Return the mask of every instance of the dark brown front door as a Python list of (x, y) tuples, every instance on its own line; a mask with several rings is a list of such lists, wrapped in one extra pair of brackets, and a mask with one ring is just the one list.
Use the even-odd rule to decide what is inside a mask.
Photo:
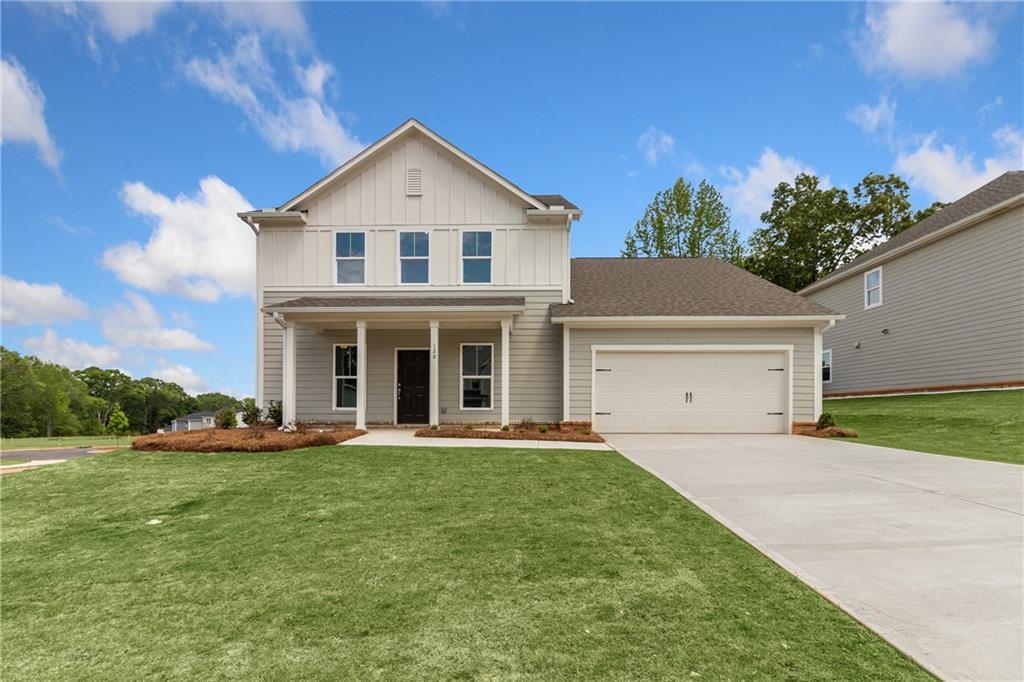
[(429, 352), (425, 350), (397, 350), (397, 423), (426, 424), (428, 419)]

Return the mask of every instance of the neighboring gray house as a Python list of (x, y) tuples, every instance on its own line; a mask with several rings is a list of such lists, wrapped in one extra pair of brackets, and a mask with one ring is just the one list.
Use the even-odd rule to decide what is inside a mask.
[(592, 421), (599, 431), (696, 432), (789, 432), (793, 421), (813, 421), (820, 412), (820, 331), (839, 316), (828, 309), (715, 259), (570, 259), (570, 232), (583, 212), (561, 195), (530, 194), (412, 119), (280, 207), (238, 214), (257, 233), (257, 402), (281, 401), (285, 423), (300, 421), (394, 424), (479, 423), (507, 424), (530, 416), (537, 421)]
[(201, 411), (176, 418), (169, 423), (164, 432), (187, 431), (214, 427), (215, 411)]
[(846, 315), (844, 319), (823, 334), (822, 369), (825, 395), (951, 390), (1024, 385), (1024, 170), (1003, 175), (911, 227), (799, 292), (810, 300)]

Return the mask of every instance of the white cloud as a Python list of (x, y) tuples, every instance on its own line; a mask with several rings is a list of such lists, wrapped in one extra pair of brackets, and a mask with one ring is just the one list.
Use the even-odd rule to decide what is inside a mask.
[(1024, 134), (1021, 129), (1011, 126), (1006, 126), (995, 131), (992, 136), (996, 144), (998, 154), (983, 159), (979, 165), (975, 161), (974, 155), (947, 144), (938, 144), (936, 134), (925, 136), (914, 151), (900, 152), (895, 163), (896, 170), (909, 178), (911, 184), (922, 189), (940, 201), (948, 202), (956, 200), (1007, 171), (1024, 168)]
[(152, 190), (142, 183), (125, 183), (121, 198), (131, 210), (156, 222), (155, 228), (144, 246), (133, 240), (106, 250), (101, 257), (102, 266), (116, 274), (119, 279), (133, 286), (150, 291), (172, 293), (207, 302), (214, 302), (223, 294), (233, 295), (252, 294), (255, 275), (255, 240), (250, 230), (237, 218), (236, 213), (252, 209), (251, 204), (235, 189), (216, 176), (201, 179), (199, 193), (193, 196), (179, 195), (172, 198)]
[(46, 330), (43, 335), (26, 339), (23, 344), (32, 351), (40, 359), (63, 365), (71, 369), (80, 369), (91, 366), (109, 367), (120, 359), (120, 353), (118, 349), (110, 346), (98, 346), (73, 339), (60, 337), (52, 330)]
[(217, 60), (194, 58), (185, 65), (184, 72), (190, 80), (216, 96), (240, 108), (248, 121), (272, 148), (278, 151), (303, 151), (317, 154), (325, 166), (333, 167), (352, 157), (364, 146), (342, 126), (337, 112), (323, 100), (323, 85), (333, 72), (332, 66), (316, 61), (306, 68), (293, 62), (292, 70), (301, 73), (299, 86), (305, 93), (291, 97), (285, 87), (274, 80), (274, 70), (264, 53), (258, 35), (252, 34), (239, 38), (232, 54), (220, 56)]
[(862, 62), (870, 69), (888, 70), (909, 78), (940, 78), (955, 74), (969, 64), (987, 58), (994, 44), (994, 34), (986, 24), (980, 21), (972, 22), (967, 18), (963, 7), (949, 3), (919, 2), (870, 3), (866, 6), (864, 30), (856, 47)]
[(123, 42), (138, 34), (146, 32), (153, 28), (160, 14), (171, 8), (173, 3), (154, 0), (148, 0), (140, 2), (111, 2), (107, 1), (91, 3), (104, 30), (117, 42)]
[(250, 30), (254, 30), (266, 35), (275, 34), (290, 42), (308, 42), (309, 29), (300, 4), (296, 2), (221, 2), (200, 5), (219, 11), (225, 24), (230, 28)]
[(122, 347), (139, 347), (158, 350), (212, 351), (216, 349), (214, 345), (197, 337), (191, 332), (181, 328), (163, 328), (161, 316), (145, 298), (134, 292), (126, 292), (127, 303), (119, 303), (101, 312), (99, 320), (101, 330), (104, 336), (115, 345)]
[(866, 133), (872, 135), (878, 133), (890, 138), (895, 124), (896, 106), (895, 102), (890, 103), (888, 97), (883, 94), (876, 105), (860, 104), (847, 115), (848, 119), (857, 125)]
[(191, 368), (184, 365), (172, 363), (163, 358), (159, 358), (158, 367), (153, 369), (149, 374), (151, 377), (178, 384), (188, 393), (193, 394), (205, 391), (209, 384)]
[(2, 288), (2, 303), (0, 303), (0, 322), (14, 326), (40, 324), (49, 324), (87, 317), (88, 309), (85, 303), (65, 291), (57, 284), (42, 284), (29, 282), (2, 275), (0, 279), (0, 288)]
[[(731, 179), (732, 184), (724, 188), (724, 194), (730, 202), (733, 214), (745, 219), (752, 225), (759, 224), (761, 213), (769, 209), (772, 201), (772, 193), (780, 182), (792, 183), (796, 176), (801, 173), (814, 173), (814, 169), (793, 157), (783, 157), (769, 147), (765, 147), (756, 165), (748, 166), (744, 172), (730, 166), (723, 168), (722, 172)], [(823, 186), (828, 186), (830, 180), (824, 176), (821, 180)]]
[(27, 74), (21, 64), (12, 58), (0, 60), (0, 82), (2, 82), (2, 123), (0, 123), (0, 139), (5, 142), (17, 142), (34, 144), (37, 148), (42, 161), (53, 170), (58, 170), (62, 154), (51, 134), (44, 117), (45, 97), (39, 86)]
[(996, 97), (979, 107), (976, 113), (980, 121), (986, 120), (989, 116), (1003, 105), (1003, 98), (998, 94)]
[(664, 131), (652, 126), (648, 130), (641, 134), (637, 141), (637, 147), (642, 153), (647, 163), (651, 166), (655, 166), (660, 158), (673, 154), (675, 147), (675, 139)]

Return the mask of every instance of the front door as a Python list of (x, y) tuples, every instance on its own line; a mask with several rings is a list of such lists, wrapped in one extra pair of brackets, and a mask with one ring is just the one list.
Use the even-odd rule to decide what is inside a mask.
[(397, 423), (425, 424), (428, 420), (429, 350), (397, 350), (397, 383), (396, 387), (397, 403)]

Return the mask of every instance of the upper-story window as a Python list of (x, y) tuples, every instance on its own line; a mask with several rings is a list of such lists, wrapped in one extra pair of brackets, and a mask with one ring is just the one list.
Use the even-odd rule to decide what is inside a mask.
[(336, 280), (337, 284), (365, 284), (366, 266), (365, 233), (361, 232), (340, 232), (335, 234)]
[(876, 307), (882, 305), (883, 299), (882, 286), (883, 288), (882, 269), (883, 268), (879, 267), (864, 274), (864, 305), (865, 309)]
[(418, 232), (401, 232), (399, 239), (400, 280), (402, 284), (429, 284), (429, 236), (427, 232)]
[(463, 283), (492, 283), (491, 266), (492, 244), (491, 233), (486, 231), (464, 232), (462, 237)]

